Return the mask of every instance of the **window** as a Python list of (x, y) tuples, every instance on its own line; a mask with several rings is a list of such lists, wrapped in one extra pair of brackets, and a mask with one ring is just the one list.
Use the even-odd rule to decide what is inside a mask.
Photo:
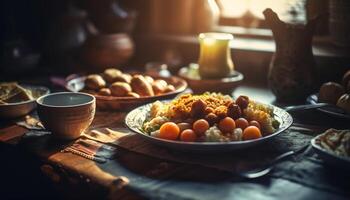
[(220, 25), (237, 26), (243, 27), (258, 28), (267, 28), (263, 20), (264, 18), (262, 13), (266, 8), (270, 8), (274, 10), (279, 16), (283, 21), (290, 22), (301, 23), (306, 21), (305, 0), (218, 0), (219, 5), (221, 9), (221, 14)]

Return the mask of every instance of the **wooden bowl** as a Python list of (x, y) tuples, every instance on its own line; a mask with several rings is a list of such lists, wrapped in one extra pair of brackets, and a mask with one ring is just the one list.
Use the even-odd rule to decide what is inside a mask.
[[(106, 110), (130, 110), (138, 106), (158, 100), (171, 99), (177, 95), (185, 91), (187, 87), (187, 82), (181, 78), (173, 76), (167, 78), (163, 77), (151, 76), (155, 79), (161, 79), (165, 80), (168, 84), (172, 84), (176, 90), (172, 92), (166, 93), (159, 95), (143, 97), (138, 98), (132, 97), (125, 97), (105, 96), (94, 94), (96, 98), (97, 106), (99, 109)], [(80, 91), (84, 88), (85, 84), (84, 82), (86, 77), (84, 76), (82, 77), (75, 78), (67, 82), (66, 87), (68, 91), (76, 92)]]
[(243, 74), (237, 71), (235, 71), (229, 76), (224, 78), (218, 79), (203, 79), (190, 77), (188, 74), (188, 67), (184, 67), (179, 70), (179, 71), (178, 75), (182, 78), (186, 80), (193, 92), (198, 94), (206, 92), (218, 92), (231, 95), (235, 88), (241, 83), (244, 78)]
[(82, 93), (64, 92), (60, 92), (43, 96), (37, 99), (38, 109), (38, 115), (45, 128), (50, 131), (51, 131), (53, 136), (59, 139), (71, 140), (77, 138), (89, 127), (93, 120), (95, 113), (96, 104), (95, 103), (95, 97), (89, 94)]

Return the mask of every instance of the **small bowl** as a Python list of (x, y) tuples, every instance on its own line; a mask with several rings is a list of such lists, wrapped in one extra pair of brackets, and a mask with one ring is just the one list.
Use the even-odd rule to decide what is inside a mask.
[(54, 93), (40, 97), (37, 101), (37, 109), (39, 117), (41, 121), (46, 129), (52, 132), (53, 136), (59, 139), (72, 140), (77, 138), (89, 127), (93, 120), (95, 113), (96, 106), (96, 102), (95, 97), (89, 94), (84, 93), (64, 92), (60, 92), (58, 93)]
[(41, 96), (46, 95), (50, 93), (49, 89), (45, 87), (40, 86), (20, 85), (34, 94), (35, 94), (33, 100), (23, 101), (14, 103), (2, 104), (0, 106), (0, 119), (12, 119), (24, 116), (31, 112), (35, 109), (37, 105), (35, 100)]
[(219, 79), (200, 79), (199, 75), (193, 77), (189, 75), (191, 74), (190, 70), (196, 70), (194, 67), (194, 69), (190, 67), (184, 67), (179, 70), (179, 71), (178, 75), (182, 78), (186, 80), (189, 86), (193, 91), (195, 93), (200, 94), (198, 93), (211, 92), (218, 92), (231, 95), (235, 88), (241, 83), (244, 78), (243, 74), (237, 71), (235, 71), (227, 77)]

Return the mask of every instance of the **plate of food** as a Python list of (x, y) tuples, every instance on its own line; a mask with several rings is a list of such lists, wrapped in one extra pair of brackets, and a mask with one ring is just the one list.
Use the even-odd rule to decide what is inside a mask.
[(15, 82), (8, 82), (6, 83), (0, 83), (0, 118), (14, 118), (26, 115), (32, 111), (36, 108), (36, 99), (40, 97), (49, 93), (49, 89), (45, 87), (39, 86), (21, 85)]
[(326, 103), (331, 105), (327, 106), (317, 109), (320, 111), (328, 114), (335, 117), (346, 119), (350, 119), (350, 70), (344, 74), (341, 83), (333, 82), (329, 82), (325, 83), (320, 87), (319, 92), (311, 95), (307, 98), (307, 102), (311, 104)]
[(328, 129), (328, 130), (312, 139), (311, 142), (313, 148), (324, 162), (328, 164), (346, 169), (350, 169), (350, 130), (344, 130)]
[(216, 152), (240, 149), (256, 145), (270, 140), (291, 126), (293, 120), (290, 114), (282, 109), (275, 106), (263, 104), (250, 99), (246, 96), (241, 96), (236, 99), (232, 99), (232, 97), (218, 93), (205, 93), (200, 95), (183, 94), (170, 101), (159, 101), (141, 106), (128, 113), (125, 120), (127, 127), (149, 141), (156, 144), (175, 149), (194, 152)]
[(135, 73), (124, 73), (117, 69), (113, 68), (109, 68), (100, 74), (92, 74), (85, 76), (75, 78), (68, 81), (66, 85), (66, 89), (73, 92), (84, 92), (92, 94), (96, 97), (97, 106), (102, 109), (112, 109), (117, 110), (123, 108), (130, 108), (157, 100), (168, 99), (173, 98), (187, 88), (187, 82), (184, 80), (175, 76), (167, 77), (150, 76), (145, 74)]

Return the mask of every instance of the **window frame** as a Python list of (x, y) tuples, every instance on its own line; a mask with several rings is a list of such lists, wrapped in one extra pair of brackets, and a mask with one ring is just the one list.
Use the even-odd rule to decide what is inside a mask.
[[(270, 29), (266, 23), (265, 20), (255, 16), (248, 11), (241, 16), (239, 17), (229, 17), (225, 15), (220, 14), (219, 21), (217, 27), (214, 28), (215, 31), (226, 32), (227, 32), (244, 37), (254, 38), (265, 39), (272, 39), (272, 33)], [(249, 22), (249, 20), (255, 20), (255, 23), (260, 24), (257, 26), (251, 26), (251, 24), (248, 25), (243, 22), (246, 20)], [(224, 8), (223, 4), (220, 0), (216, 0), (217, 3), (221, 12)], [(307, 8), (305, 5), (305, 15), (307, 15)]]

